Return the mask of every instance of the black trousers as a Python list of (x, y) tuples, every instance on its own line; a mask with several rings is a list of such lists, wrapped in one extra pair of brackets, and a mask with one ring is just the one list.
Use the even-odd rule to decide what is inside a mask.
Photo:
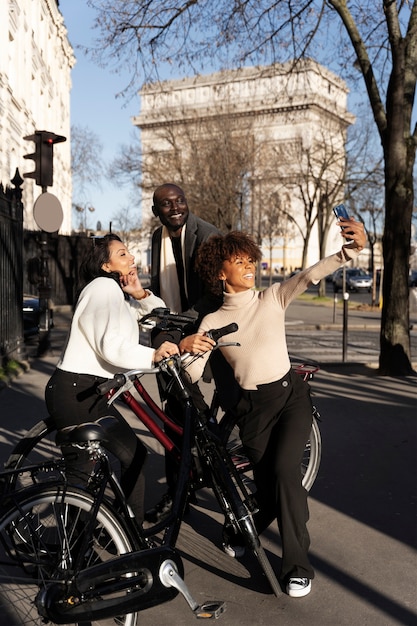
[(257, 489), (257, 498), (260, 512), (254, 517), (259, 534), (266, 529), (273, 520), (277, 520), (282, 542), (282, 561), (281, 578), (285, 583), (291, 576), (313, 578), (314, 572), (307, 557), (310, 541), (306, 525), (309, 517), (307, 501), (307, 492), (302, 485), (300, 466), (305, 445), (310, 433), (312, 422), (312, 406), (308, 384), (297, 374), (291, 370), (281, 379), (272, 383), (258, 386), (257, 390), (252, 391), (242, 390), (242, 397), (237, 407), (238, 419), (241, 440), (254, 467), (254, 477)]
[(144, 491), (145, 485), (142, 470), (147, 454), (146, 448), (136, 435), (134, 431), (113, 405), (107, 406), (106, 397), (100, 396), (96, 392), (96, 387), (107, 379), (86, 374), (78, 374), (56, 369), (46, 386), (45, 397), (48, 410), (54, 420), (57, 429), (90, 421), (95, 421), (101, 417), (113, 416), (116, 420), (109, 420), (106, 424), (107, 440), (105, 446), (113, 455), (119, 459), (121, 467), (121, 486), (138, 522), (142, 522), (144, 515)]

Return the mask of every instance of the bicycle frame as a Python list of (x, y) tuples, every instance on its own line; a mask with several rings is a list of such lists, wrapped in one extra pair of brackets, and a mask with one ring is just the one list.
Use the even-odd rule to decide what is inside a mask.
[[(2, 505), (9, 499), (8, 504), (20, 509), (19, 501), (47, 486), (56, 489), (56, 506), (65, 506), (65, 493), (71, 490), (74, 476), (82, 479), (86, 492), (91, 495), (92, 506), (86, 526), (83, 530), (79, 550), (72, 565), (73, 571), (64, 587), (61, 579), (55, 584), (51, 581), (45, 587), (41, 587), (36, 599), (36, 606), (41, 616), (58, 624), (73, 623), (75, 619), (91, 620), (139, 611), (170, 600), (180, 591), (196, 617), (218, 617), (224, 610), (224, 602), (213, 601), (199, 605), (192, 597), (183, 579), (184, 572), (182, 560), (175, 547), (181, 524), (190, 482), (192, 461), (191, 444), (193, 433), (193, 406), (184, 387), (184, 409), (183, 448), (181, 456), (177, 494), (174, 500), (173, 513), (167, 526), (160, 546), (156, 547), (147, 541), (144, 535), (134, 521), (134, 517), (126, 501), (118, 480), (102, 447), (100, 439), (92, 440), (88, 433), (91, 424), (83, 424), (60, 432), (60, 445), (80, 447), (87, 450), (95, 463), (90, 474), (80, 473), (76, 470), (68, 471), (64, 459), (48, 461), (38, 465), (28, 466), (24, 469), (11, 469), (2, 473), (5, 487), (10, 484), (7, 478), (23, 471), (32, 475), (34, 484), (18, 492), (6, 491), (0, 501)], [(110, 487), (116, 503), (132, 535), (136, 537), (140, 548), (102, 563), (80, 570), (94, 527), (94, 522), (102, 503), (106, 502), (105, 490)], [(99, 597), (109, 591), (109, 585), (113, 590), (111, 580), (117, 576), (117, 588), (119, 592), (124, 590), (133, 592), (121, 598), (103, 601), (103, 607), (99, 602), (90, 606), (88, 602), (80, 615), (68, 614), (68, 608), (72, 603), (71, 597), (75, 591), (86, 597)], [(36, 473), (59, 471), (62, 480), (38, 484), (35, 479)], [(134, 594), (135, 590), (142, 585), (145, 578), (149, 580), (142, 592)], [(73, 432), (78, 429), (77, 439), (73, 440)], [(60, 535), (65, 536), (64, 525)], [(57, 593), (63, 601), (57, 602)]]
[[(100, 590), (105, 589), (111, 572), (125, 579), (118, 582), (119, 589), (134, 590), (135, 576), (139, 578), (144, 568), (151, 573), (156, 587), (138, 598), (134, 593), (119, 604), (106, 608), (106, 616), (116, 615), (139, 611), (172, 598), (173, 588), (181, 592), (195, 615), (201, 609), (216, 616), (223, 611), (222, 603), (214, 603), (211, 609), (197, 605), (191, 597), (182, 578), (183, 572), (181, 558), (175, 549), (191, 485), (203, 485), (201, 478), (208, 478), (209, 487), (215, 485), (217, 478), (226, 475), (228, 466), (239, 486), (239, 511), (229, 507), (229, 503), (237, 501), (229, 498), (230, 490), (216, 491), (216, 497), (223, 502), (222, 509), (238, 527), (247, 517), (249, 523), (254, 512), (251, 503), (251, 495), (246, 489), (222, 442), (218, 444), (221, 449), (217, 449), (217, 439), (209, 430), (204, 416), (200, 415), (193, 403), (181, 377), (177, 361), (172, 357), (166, 360), (166, 370), (174, 379), (183, 404), (184, 423), (181, 427), (154, 401), (142, 384), (139, 373), (130, 383), (144, 402), (145, 408), (127, 388), (107, 394), (110, 402), (118, 398), (126, 405), (163, 447), (178, 462), (179, 472), (171, 514), (161, 522), (143, 532), (136, 526), (117, 479), (109, 469), (106, 485), (99, 484), (94, 496), (96, 506), (91, 510), (96, 511), (104, 500), (105, 486), (109, 484), (123, 512), (123, 517), (128, 523), (136, 537), (141, 540), (142, 548), (114, 558), (108, 563), (101, 563), (76, 573), (74, 589), (80, 592), (100, 596)], [(59, 586), (59, 582), (39, 594), (39, 604), (46, 612), (41, 614), (57, 623), (68, 623), (55, 602), (54, 594)], [(157, 422), (154, 416), (164, 425), (181, 438), (181, 449)], [(200, 467), (194, 463), (193, 443), (198, 448), (198, 457), (209, 474), (200, 474)], [(257, 548), (262, 550), (255, 530), (256, 542), (249, 544), (266, 574), (265, 565), (257, 554)], [(155, 547), (146, 539), (164, 530), (160, 546)], [(318, 368), (310, 368), (303, 365), (299, 372), (307, 381)], [(275, 594), (279, 595), (279, 586), (271, 569), (268, 579)], [(218, 472), (210, 474), (212, 461), (216, 465), (216, 454), (209, 451), (217, 451)], [(95, 619), (96, 612), (91, 607), (91, 611), (85, 619)], [(104, 609), (97, 607), (97, 614)], [(23, 470), (9, 470), (19, 472)]]
[[(130, 391), (124, 391), (120, 397), (121, 401), (126, 405), (143, 424), (168, 453), (172, 455), (175, 461), (179, 462), (182, 454), (178, 447), (161, 427), (156, 423), (154, 419), (144, 408), (133, 395)], [(138, 377), (133, 380), (133, 386), (146, 405), (169, 430), (182, 437), (184, 435), (183, 428), (165, 413), (161, 407), (156, 403), (147, 391)], [(306, 381), (311, 380), (319, 368), (314, 365), (302, 363), (294, 366), (295, 371)], [(217, 402), (215, 390), (210, 407), (210, 414), (215, 417), (220, 407)], [(163, 527), (163, 523), (151, 528), (153, 532), (157, 532)], [(114, 390), (107, 395), (111, 399), (114, 393)], [(312, 412), (318, 414), (316, 407)]]
[[(177, 447), (172, 441), (137, 400), (130, 391), (125, 391), (120, 397), (122, 401), (126, 404), (147, 428), (151, 433), (165, 449), (179, 460), (179, 452)], [(175, 422), (158, 406), (143, 386), (139, 378), (135, 378), (133, 382), (134, 387), (149, 409), (154, 412), (164, 425), (168, 425), (170, 429), (178, 435), (183, 436), (183, 428)]]
[[(167, 519), (144, 532), (136, 530), (136, 534), (143, 539), (164, 530), (160, 546), (156, 547), (145, 546), (141, 550), (117, 557), (111, 561), (111, 571), (119, 577), (126, 576), (125, 581), (118, 581), (118, 589), (134, 589), (135, 579), (144, 568), (152, 573), (152, 588), (139, 598), (133, 593), (131, 598), (125, 598), (121, 604), (106, 607), (106, 615), (139, 611), (172, 598), (173, 587), (182, 593), (193, 612), (214, 616), (218, 616), (224, 610), (222, 602), (204, 603), (200, 606), (192, 598), (182, 578), (183, 572), (182, 561), (175, 548), (181, 526), (192, 476), (193, 457), (192, 452), (192, 444), (194, 436), (194, 421), (201, 427), (205, 427), (199, 419), (188, 392), (173, 361), (167, 359), (164, 366), (175, 379), (183, 401), (184, 426), (174, 430), (182, 435), (182, 447), (181, 452), (129, 392), (125, 390), (120, 397), (134, 412), (162, 444), (170, 451), (177, 450), (179, 455), (179, 470), (176, 490), (171, 513)], [(93, 587), (100, 596), (100, 584), (107, 584), (106, 580), (110, 572), (108, 563), (101, 563), (76, 574), (76, 588), (81, 593), (90, 592)], [(46, 589), (41, 600), (42, 607), (45, 607), (45, 616), (57, 623), (65, 623), (58, 621), (64, 617), (59, 608), (49, 601), (55, 592)], [(165, 424), (175, 427), (175, 424), (154, 402), (136, 377), (135, 386), (147, 404), (161, 419)], [(130, 511), (123, 497), (117, 480), (108, 468), (106, 478), (112, 488), (119, 487), (116, 496), (124, 511), (124, 516)], [(99, 488), (97, 510), (100, 499), (104, 498), (105, 485), (101, 484)], [(95, 611), (91, 608), (91, 619)]]

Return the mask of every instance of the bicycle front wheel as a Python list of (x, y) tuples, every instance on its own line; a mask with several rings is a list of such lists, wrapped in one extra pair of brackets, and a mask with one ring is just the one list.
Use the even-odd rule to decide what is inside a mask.
[(236, 531), (241, 533), (247, 546), (257, 559), (275, 595), (280, 596), (281, 588), (261, 543), (252, 517), (253, 505), (251, 497), (236, 471), (232, 461), (228, 457), (228, 452), (220, 445), (212, 444), (204, 452), (205, 463), (210, 469), (211, 478), (210, 482), (219, 504), (225, 516), (226, 523), (231, 525)]
[[(3, 622), (10, 626), (31, 626), (52, 623), (40, 615), (43, 611), (40, 600), (43, 591), (50, 583), (59, 581), (66, 588), (70, 585), (74, 564), (78, 560), (82, 567), (87, 567), (135, 550), (136, 542), (113, 511), (103, 505), (99, 508), (88, 549), (81, 555), (81, 538), (94, 503), (93, 498), (87, 493), (72, 487), (63, 489), (59, 486), (42, 485), (35, 490), (30, 490), (4, 505), (0, 521), (0, 608)], [(70, 623), (81, 626), (137, 626), (137, 613), (92, 621), (84, 620), (81, 612), (76, 611)], [(89, 598), (89, 603), (94, 602), (94, 598)]]

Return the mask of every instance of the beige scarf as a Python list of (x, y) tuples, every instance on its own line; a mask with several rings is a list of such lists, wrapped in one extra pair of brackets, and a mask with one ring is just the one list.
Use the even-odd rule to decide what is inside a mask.
[[(160, 258), (160, 295), (171, 312), (180, 313), (182, 312), (180, 293), (177, 270), (175, 261), (171, 239), (167, 228), (163, 225), (162, 228)], [(183, 225), (181, 235), (181, 246), (184, 270), (185, 271), (184, 245), (185, 239), (186, 224)], [(188, 295), (186, 281), (184, 275), (184, 285), (187, 297)]]

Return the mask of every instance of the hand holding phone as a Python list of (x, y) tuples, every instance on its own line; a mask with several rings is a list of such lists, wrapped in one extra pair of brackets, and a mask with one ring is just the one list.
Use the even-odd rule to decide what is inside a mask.
[[(333, 210), (334, 213), (338, 220), (340, 218), (350, 219), (349, 215), (346, 208), (343, 203), (334, 207)], [(352, 240), (345, 239), (347, 243), (351, 242)], [(341, 226), (341, 230), (345, 230), (343, 226)], [(348, 233), (346, 234), (350, 234), (352, 233)]]

